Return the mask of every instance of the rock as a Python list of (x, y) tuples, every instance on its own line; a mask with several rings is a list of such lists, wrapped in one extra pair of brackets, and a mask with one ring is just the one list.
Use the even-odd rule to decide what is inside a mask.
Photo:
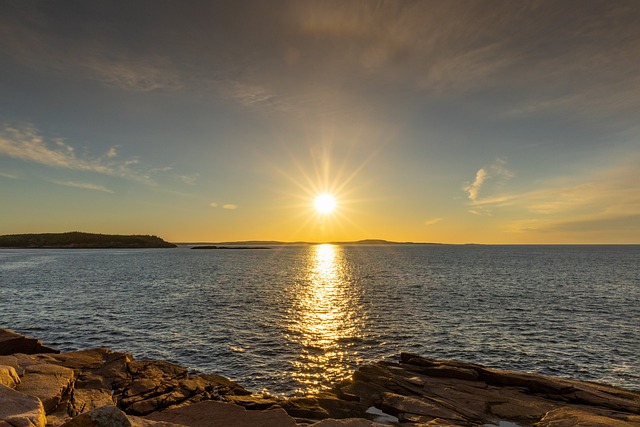
[(13, 367), (18, 375), (18, 376), (22, 376), (23, 372), (23, 370), (20, 366), (18, 362), (18, 358), (12, 355), (3, 355), (5, 356), (0, 356), (0, 365), (9, 366)]
[(85, 412), (88, 412), (104, 406), (115, 405), (111, 391), (104, 389), (95, 389), (75, 388), (72, 393), (67, 411), (69, 415), (76, 416)]
[(309, 427), (383, 427), (386, 425), (381, 424), (368, 420), (360, 418), (349, 418), (345, 419), (326, 419), (316, 423), (310, 425)]
[[(146, 415), (156, 411), (175, 406), (199, 402), (205, 400), (219, 400), (222, 395), (233, 396), (237, 392), (243, 395), (249, 394), (246, 390), (231, 381), (215, 375), (209, 375), (189, 376), (184, 368), (164, 362), (153, 362), (147, 361), (142, 365), (136, 365), (134, 370), (129, 369), (131, 376), (129, 381), (122, 384), (120, 388), (115, 390), (118, 405), (131, 415)], [(128, 366), (137, 363), (132, 361)]]
[(29, 354), (44, 353), (59, 353), (59, 351), (43, 345), (41, 341), (36, 339), (26, 337), (9, 330), (4, 329), (0, 329), (0, 355), (11, 355), (17, 353)]
[(129, 419), (133, 427), (184, 427), (183, 425), (171, 423), (163, 421), (157, 421), (151, 420), (141, 417), (128, 415), (128, 419)]
[(46, 417), (44, 407), (38, 398), (26, 395), (0, 384), (0, 424), (5, 423), (13, 427), (45, 427), (46, 421)]
[(210, 374), (205, 374), (197, 376), (207, 381), (208, 383), (213, 385), (219, 390), (221, 394), (238, 396), (247, 395), (251, 395), (252, 393), (234, 381), (218, 375)]
[(25, 368), (25, 374), (21, 382), (15, 389), (27, 395), (36, 397), (40, 399), (47, 413), (52, 412), (58, 405), (65, 394), (71, 389), (74, 379), (74, 370), (65, 367), (49, 364), (41, 364), (37, 365), (32, 365)]
[(538, 427), (634, 427), (640, 426), (640, 415), (632, 416), (628, 416), (623, 419), (618, 419), (592, 413), (577, 409), (564, 407), (556, 409), (546, 414), (539, 422), (534, 425)]
[[(399, 363), (383, 362), (363, 366), (353, 374), (353, 384), (341, 386), (340, 393), (347, 394), (351, 400), (355, 395), (365, 402), (372, 402), (383, 410), (397, 415), (401, 422), (425, 425), (479, 425), (489, 422), (509, 421), (531, 426), (546, 419), (551, 421), (540, 426), (589, 425), (590, 420), (612, 426), (622, 422), (636, 422), (640, 416), (640, 393), (598, 384), (534, 374), (492, 369), (470, 363), (430, 359), (403, 352)], [(576, 414), (580, 414), (586, 421), (579, 419)]]
[(154, 421), (161, 421), (193, 427), (215, 427), (219, 426), (232, 427), (297, 427), (296, 421), (280, 408), (261, 410), (249, 411), (242, 407), (234, 404), (214, 401), (204, 401), (190, 405), (154, 413), (144, 418)]
[(14, 389), (16, 385), (20, 383), (20, 379), (14, 367), (4, 365), (0, 365), (0, 384)]
[(258, 395), (241, 395), (239, 396), (225, 396), (225, 401), (227, 401), (241, 406), (247, 409), (252, 410), (262, 410), (270, 408), (280, 403), (280, 399), (273, 397)]
[(369, 406), (360, 402), (340, 400), (335, 394), (325, 393), (316, 396), (300, 397), (291, 398), (280, 401), (279, 405), (291, 415), (295, 417), (310, 419), (339, 418), (364, 418), (367, 410)]
[(126, 414), (114, 406), (103, 406), (84, 413), (61, 425), (64, 427), (131, 427), (132, 425), (131, 421), (127, 418)]
[(421, 421), (430, 421), (437, 418), (441, 418), (458, 421), (465, 422), (473, 421), (482, 422), (482, 419), (474, 420), (469, 420), (454, 410), (448, 408), (440, 402), (424, 397), (420, 398), (414, 397), (404, 396), (392, 393), (384, 393), (381, 404), (381, 409), (386, 412), (393, 414), (397, 414), (400, 418), (408, 418), (406, 414), (420, 415)]

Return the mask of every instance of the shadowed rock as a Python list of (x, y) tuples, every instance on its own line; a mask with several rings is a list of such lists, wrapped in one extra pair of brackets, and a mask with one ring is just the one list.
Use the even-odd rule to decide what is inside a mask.
[(281, 408), (250, 411), (240, 406), (234, 404), (211, 401), (204, 401), (199, 403), (155, 413), (146, 417), (148, 420), (162, 421), (194, 427), (215, 427), (219, 426), (236, 427), (254, 426), (259, 427), (295, 427), (298, 423)]
[(313, 424), (309, 427), (381, 427), (385, 424), (381, 424), (360, 418), (349, 418), (347, 419), (326, 419)]
[(0, 329), (0, 355), (9, 355), (17, 353), (31, 354), (44, 353), (59, 353), (59, 351), (46, 346), (39, 340), (26, 337), (9, 330), (4, 329)]

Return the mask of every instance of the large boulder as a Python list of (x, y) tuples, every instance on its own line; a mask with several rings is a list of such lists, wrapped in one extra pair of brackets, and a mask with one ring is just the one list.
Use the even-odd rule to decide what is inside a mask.
[(13, 427), (45, 427), (46, 423), (46, 417), (44, 407), (38, 398), (26, 395), (0, 384), (0, 424), (5, 423)]

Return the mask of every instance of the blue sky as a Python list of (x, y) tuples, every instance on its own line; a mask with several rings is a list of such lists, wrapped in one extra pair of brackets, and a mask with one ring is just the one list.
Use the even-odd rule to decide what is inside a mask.
[[(634, 1), (423, 1), (419, 2), (351, 1), (134, 2), (106, 1), (15, 2), (1, 0), (0, 5), (0, 213), (0, 234), (68, 231), (155, 234), (173, 241), (215, 241), (257, 239), (330, 241), (375, 238), (408, 241), (503, 243), (640, 243), (640, 73), (636, 62), (640, 54), (640, 4)], [(330, 215), (315, 213), (312, 200), (320, 193), (334, 193), (338, 208)]]

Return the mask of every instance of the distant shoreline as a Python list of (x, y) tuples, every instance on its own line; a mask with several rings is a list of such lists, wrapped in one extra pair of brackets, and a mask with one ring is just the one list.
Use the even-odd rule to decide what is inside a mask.
[(177, 245), (165, 241), (157, 236), (145, 235), (114, 235), (98, 234), (78, 232), (60, 233), (18, 234), (0, 236), (0, 248), (23, 249), (130, 249), (153, 248), (176, 248)]
[(252, 249), (260, 250), (264, 250), (264, 249), (268, 250), (273, 248), (262, 246), (224, 246), (206, 245), (201, 246), (197, 246), (191, 247), (191, 249), (202, 250), (254, 250)]
[(369, 245), (373, 246), (394, 245), (448, 245), (443, 243), (419, 242), (398, 242), (379, 239), (363, 239), (365, 240), (348, 241), (314, 242), (303, 241), (287, 242), (282, 241), (260, 240), (236, 241), (214, 242), (181, 242), (175, 243), (180, 246), (219, 246), (230, 247), (243, 246), (255, 248), (257, 246), (265, 247), (276, 246), (313, 246), (326, 244), (337, 245)]

